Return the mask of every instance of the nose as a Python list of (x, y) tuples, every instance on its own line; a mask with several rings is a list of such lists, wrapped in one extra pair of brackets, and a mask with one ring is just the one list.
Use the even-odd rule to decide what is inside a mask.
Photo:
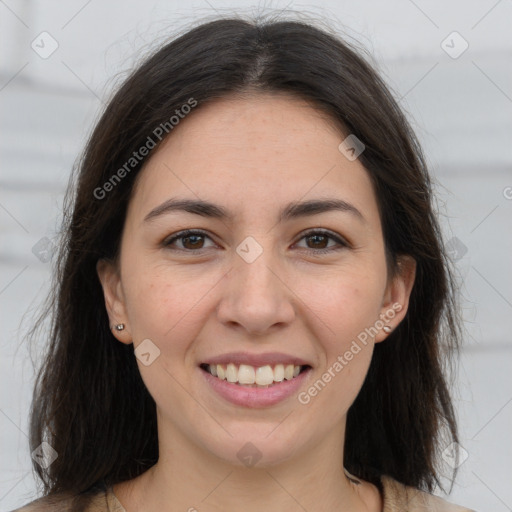
[(235, 253), (232, 268), (225, 277), (226, 282), (217, 312), (218, 318), (223, 324), (242, 328), (250, 334), (261, 335), (278, 328), (282, 328), (291, 323), (295, 316), (293, 301), (294, 294), (284, 272), (276, 260), (272, 258), (271, 249), (267, 249), (254, 261), (249, 263)]

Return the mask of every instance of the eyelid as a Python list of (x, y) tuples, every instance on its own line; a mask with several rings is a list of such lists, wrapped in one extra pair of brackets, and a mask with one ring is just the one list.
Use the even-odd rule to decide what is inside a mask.
[[(210, 239), (213, 241), (213, 238), (206, 232), (200, 229), (186, 229), (175, 233), (167, 237), (161, 242), (164, 247), (168, 247), (175, 241), (188, 236), (196, 235), (200, 235)], [(202, 248), (195, 251), (191, 250), (183, 249), (175, 249), (181, 251), (192, 253), (193, 252), (199, 252), (204, 249)]]
[[(324, 228), (310, 228), (298, 235), (298, 240), (293, 244), (295, 245), (303, 239), (309, 236), (316, 235), (322, 235), (327, 237), (336, 242), (337, 246), (328, 248), (318, 249), (304, 248), (304, 250), (310, 253), (327, 253), (346, 248), (350, 248), (351, 244), (346, 239), (340, 235)], [(175, 241), (188, 236), (199, 235), (214, 241), (212, 237), (207, 232), (200, 229), (185, 229), (167, 237), (163, 240), (162, 245), (167, 248)], [(188, 249), (179, 249), (173, 249), (175, 250), (190, 253), (198, 253), (208, 248), (200, 248), (196, 250)]]
[[(334, 232), (324, 228), (311, 228), (299, 234), (299, 241), (306, 237), (311, 236), (317, 234), (326, 236), (337, 242), (338, 244), (346, 247), (350, 247), (350, 243), (342, 236)], [(322, 249), (316, 249), (318, 250), (310, 249), (309, 250), (316, 252), (322, 251)]]

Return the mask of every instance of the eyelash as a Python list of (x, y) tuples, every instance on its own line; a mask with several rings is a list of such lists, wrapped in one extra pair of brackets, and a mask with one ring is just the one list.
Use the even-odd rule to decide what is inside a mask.
[[(338, 250), (349, 247), (348, 243), (340, 237), (335, 235), (331, 232), (319, 229), (313, 229), (303, 234), (299, 241), (314, 235), (319, 235), (327, 237), (335, 241), (338, 245), (337, 247), (333, 247), (320, 249), (312, 249), (306, 248), (306, 251), (317, 254), (326, 254)], [(199, 230), (184, 230), (163, 241), (163, 247), (169, 248), (174, 241), (194, 235), (204, 236), (211, 239), (206, 232)], [(204, 249), (202, 248), (196, 250), (190, 249), (179, 249), (171, 248), (171, 250), (177, 250), (187, 252), (200, 252)]]

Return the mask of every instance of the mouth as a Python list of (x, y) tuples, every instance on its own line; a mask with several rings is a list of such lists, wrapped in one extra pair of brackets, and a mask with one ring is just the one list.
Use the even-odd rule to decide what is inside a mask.
[(281, 364), (271, 365), (266, 365), (257, 367), (252, 365), (231, 363), (223, 364), (211, 364), (203, 363), (199, 365), (203, 371), (221, 381), (225, 381), (246, 388), (268, 388), (277, 386), (285, 381), (292, 381), (304, 373), (311, 369), (310, 365)]

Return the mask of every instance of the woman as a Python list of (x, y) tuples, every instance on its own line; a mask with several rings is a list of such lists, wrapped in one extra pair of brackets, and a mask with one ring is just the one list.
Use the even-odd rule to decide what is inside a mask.
[(450, 350), (458, 347), (460, 335), (453, 280), (432, 203), (429, 175), (417, 140), (386, 86), (358, 52), (337, 37), (304, 22), (224, 19), (202, 24), (160, 49), (135, 70), (112, 98), (88, 142), (67, 207), (67, 223), (58, 265), (50, 347), (36, 386), (31, 417), (31, 447), (45, 496), (20, 510), (231, 511), (332, 510), (369, 511), (465, 510), (430, 494), (440, 481), (439, 453), (457, 440), (456, 422), (443, 370)]

